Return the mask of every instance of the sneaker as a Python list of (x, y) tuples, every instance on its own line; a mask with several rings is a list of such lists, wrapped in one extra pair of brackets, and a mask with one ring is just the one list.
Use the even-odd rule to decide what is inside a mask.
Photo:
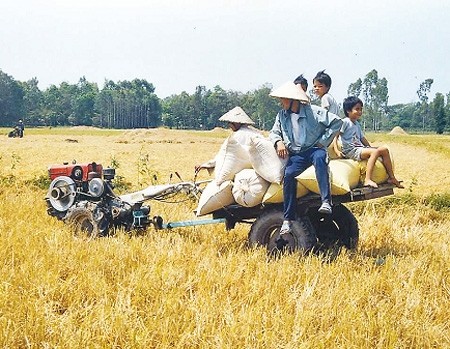
[(283, 221), (283, 223), (280, 229), (280, 235), (282, 235), (287, 234), (291, 232), (291, 222), (289, 221)]
[(332, 208), (330, 204), (328, 202), (324, 201), (321, 205), (319, 209), (318, 208), (318, 212), (324, 214), (328, 214), (328, 215), (332, 214)]

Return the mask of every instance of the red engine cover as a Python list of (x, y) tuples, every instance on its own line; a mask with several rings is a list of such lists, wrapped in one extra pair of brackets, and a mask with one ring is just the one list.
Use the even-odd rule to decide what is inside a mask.
[(91, 172), (96, 172), (101, 178), (103, 168), (101, 164), (93, 163), (71, 164), (53, 165), (48, 168), (49, 176), (51, 180), (55, 179), (56, 177), (63, 176), (67, 176), (76, 181), (80, 182), (84, 182), (88, 180), (88, 174)]

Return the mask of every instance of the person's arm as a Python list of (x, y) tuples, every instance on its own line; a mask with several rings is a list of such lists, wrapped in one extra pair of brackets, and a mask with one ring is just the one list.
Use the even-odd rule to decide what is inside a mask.
[(283, 159), (287, 157), (288, 155), (288, 151), (283, 141), (283, 137), (282, 132), (280, 120), (280, 113), (278, 113), (275, 120), (274, 124), (269, 134), (269, 138), (272, 142), (273, 143), (277, 153), (279, 157), (283, 158)]
[(335, 136), (332, 143), (333, 145), (333, 149), (336, 154), (339, 158), (343, 158), (344, 157), (343, 154), (339, 148), (338, 142), (339, 136), (343, 133), (339, 132), (335, 135)]
[(342, 119), (338, 116), (325, 110), (325, 111), (318, 113), (318, 122), (325, 126), (324, 132), (321, 137), (317, 143), (317, 145), (326, 148), (331, 144), (335, 136), (339, 131), (343, 123)]
[(371, 146), (368, 140), (363, 136), (361, 139), (361, 143), (365, 146), (369, 147)]
[(280, 113), (278, 113), (275, 119), (275, 121), (272, 128), (269, 133), (269, 139), (273, 144), (275, 148), (278, 141), (283, 141), (281, 125), (280, 120)]

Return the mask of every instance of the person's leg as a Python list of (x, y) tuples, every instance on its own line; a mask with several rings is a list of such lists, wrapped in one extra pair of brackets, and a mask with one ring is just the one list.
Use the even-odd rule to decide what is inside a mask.
[(361, 154), (360, 156), (362, 160), (368, 159), (366, 169), (366, 174), (365, 178), (364, 183), (365, 186), (369, 186), (373, 188), (378, 188), (378, 185), (372, 179), (373, 170), (376, 162), (378, 158), (381, 154), (378, 148), (367, 147), (362, 149)]
[(295, 177), (305, 170), (309, 165), (304, 157), (298, 154), (290, 155), (290, 156), (285, 169), (283, 183), (284, 214), (285, 221), (296, 220), (297, 199), (296, 195), (297, 191), (297, 180)]
[(332, 204), (331, 189), (329, 172), (328, 161), (328, 155), (326, 150), (322, 148), (313, 148), (311, 151), (311, 161), (315, 168), (315, 172), (320, 192), (322, 203), (326, 202), (330, 205)]
[(383, 160), (383, 163), (385, 167), (389, 177), (388, 179), (388, 183), (394, 184), (396, 186), (400, 188), (403, 188), (400, 181), (396, 178), (394, 174), (392, 162), (389, 150), (387, 147), (382, 146), (378, 148), (379, 153)]

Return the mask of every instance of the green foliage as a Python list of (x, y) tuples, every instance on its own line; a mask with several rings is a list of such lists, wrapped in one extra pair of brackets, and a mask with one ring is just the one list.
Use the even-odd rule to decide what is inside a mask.
[(429, 196), (425, 198), (424, 203), (437, 211), (450, 211), (450, 193), (435, 193), (437, 194), (432, 194)]
[[(198, 85), (192, 95), (184, 91), (161, 100), (156, 94), (154, 85), (144, 79), (127, 80), (115, 82), (108, 79), (100, 90), (96, 83), (89, 82), (83, 75), (75, 85), (63, 81), (59, 86), (52, 85), (43, 91), (39, 91), (37, 78), (33, 78), (26, 82), (18, 82), (0, 70), (0, 126), (12, 127), (19, 118), (23, 118), (27, 126), (57, 126), (82, 125), (113, 129), (148, 128), (163, 126), (179, 129), (209, 130), (225, 124), (218, 122), (219, 117), (234, 107), (240, 105), (255, 122), (256, 127), (267, 131), (271, 128), (279, 107), (278, 100), (269, 96), (272, 85), (266, 84), (254, 90), (244, 93), (224, 89), (217, 84), (211, 89)], [(419, 102), (388, 106), (389, 91), (387, 79), (380, 77), (376, 69), (372, 69), (363, 79), (359, 78), (348, 86), (347, 94), (359, 96), (363, 99), (365, 106), (362, 122), (365, 129), (376, 131), (391, 129), (395, 126), (400, 126), (409, 132), (413, 131), (442, 133), (450, 131), (450, 112), (449, 97), (450, 93), (446, 95), (446, 103), (442, 104), (439, 96), (439, 106), (429, 103), (428, 95), (434, 79), (427, 79), (421, 83), (417, 92)], [(312, 92), (312, 104), (317, 104), (318, 100)]]
[[(120, 193), (125, 192), (131, 188), (131, 183), (125, 180), (125, 177), (120, 175), (116, 173), (116, 174), (113, 180), (113, 185), (116, 191)], [(116, 171), (119, 167), (120, 169), (120, 164), (118, 160), (117, 160), (115, 156), (111, 156), (110, 164), (109, 167), (115, 169)]]
[(141, 79), (135, 79), (131, 81), (119, 81), (117, 84), (112, 81), (107, 81), (96, 99), (97, 115), (93, 120), (93, 125), (108, 128), (120, 128), (124, 129), (131, 128), (143, 128), (156, 127), (160, 125), (161, 117), (161, 106), (160, 101), (154, 93), (155, 89), (153, 85), (145, 80)]
[(0, 69), (0, 125), (5, 126), (10, 126), (15, 124), (20, 117), (21, 119), (23, 112), (23, 101), (24, 93), (19, 82), (15, 81), (12, 77), (4, 73)]
[(137, 166), (138, 170), (138, 184), (141, 188), (145, 185), (147, 187), (149, 179), (152, 186), (158, 183), (159, 174), (157, 171), (153, 170), (151, 165), (150, 160), (149, 154), (143, 154), (143, 147), (141, 147), (139, 154), (138, 162)]
[(24, 115), (26, 115), (25, 122), (29, 125), (39, 125), (44, 100), (43, 93), (38, 86), (38, 79), (34, 78), (26, 82), (20, 83), (24, 93), (23, 101)]
[(364, 113), (361, 121), (365, 127), (375, 131), (382, 129), (387, 122), (387, 115), (386, 115), (388, 103), (388, 82), (386, 78), (379, 78), (377, 70), (374, 69), (368, 73), (363, 80), (359, 79), (354, 83), (350, 84), (348, 91), (349, 95), (353, 95), (358, 96), (362, 93), (362, 99), (364, 103)]
[(49, 177), (48, 173), (44, 173), (37, 176), (34, 176), (33, 178), (29, 180), (25, 180), (25, 184), (28, 186), (32, 186), (38, 188), (38, 189), (47, 190), (49, 187), (51, 183), (51, 179)]
[(431, 106), (433, 118), (434, 120), (435, 129), (436, 133), (441, 134), (443, 133), (446, 125), (446, 121), (445, 104), (444, 95), (440, 94), (442, 93), (437, 93), (433, 101)]
[(421, 197), (410, 192), (406, 194), (399, 196), (391, 196), (387, 198), (383, 199), (382, 204), (387, 209), (391, 209), (398, 208), (404, 205), (412, 207), (426, 206), (436, 211), (441, 211), (445, 212), (450, 211), (450, 193), (434, 193), (427, 196)]
[(163, 100), (163, 111), (162, 118), (163, 124), (171, 128), (186, 129), (212, 129), (219, 126), (225, 126), (217, 120), (225, 113), (236, 106), (242, 106), (243, 108), (255, 122), (256, 127), (267, 130), (272, 127), (276, 114), (279, 108), (278, 101), (274, 98), (270, 97), (271, 86), (265, 85), (258, 89), (244, 94), (231, 91), (225, 91), (219, 86), (215, 86), (212, 90), (208, 90), (203, 86), (197, 86), (195, 94), (191, 95), (184, 91), (179, 95), (170, 96)]

